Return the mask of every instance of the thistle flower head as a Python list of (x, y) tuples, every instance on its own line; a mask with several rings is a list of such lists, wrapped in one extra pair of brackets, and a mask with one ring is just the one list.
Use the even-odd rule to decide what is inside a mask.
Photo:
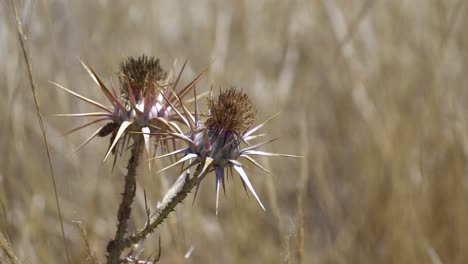
[[(162, 171), (186, 161), (190, 161), (188, 168), (198, 164), (201, 169), (195, 195), (196, 196), (200, 183), (210, 171), (214, 171), (216, 178), (216, 212), (218, 211), (220, 183), (225, 190), (225, 175), (233, 169), (238, 173), (240, 177), (245, 189), (249, 189), (255, 197), (264, 210), (264, 207), (257, 195), (244, 169), (244, 165), (239, 161), (241, 157), (264, 171), (269, 172), (254, 159), (250, 156), (255, 155), (297, 157), (292, 155), (270, 153), (256, 150), (257, 148), (275, 140), (276, 139), (253, 145), (248, 142), (263, 135), (253, 135), (275, 116), (255, 127), (251, 128), (254, 121), (256, 111), (250, 98), (243, 92), (235, 88), (232, 88), (221, 92), (217, 99), (210, 98), (208, 101), (208, 107), (209, 111), (206, 120), (196, 127), (192, 127), (188, 137), (183, 138), (188, 144), (187, 148), (180, 149), (168, 154), (159, 157), (159, 158), (183, 153), (186, 155), (173, 164), (161, 170)], [(195, 114), (194, 121), (199, 120), (201, 117), (196, 109)]]
[(137, 102), (147, 94), (159, 94), (158, 87), (163, 87), (165, 84), (164, 80), (166, 79), (167, 73), (161, 68), (159, 60), (154, 58), (143, 55), (137, 58), (129, 57), (123, 60), (120, 65), (119, 79), (120, 83), (120, 92), (128, 98), (130, 88)]
[(224, 168), (229, 162), (227, 161), (237, 159), (239, 154), (239, 147), (242, 140), (242, 136), (251, 126), (255, 119), (256, 110), (250, 98), (240, 90), (233, 88), (223, 91), (221, 91), (217, 99), (208, 98), (208, 116), (204, 123), (202, 131), (197, 133), (195, 139), (195, 143), (193, 146), (193, 151), (198, 153), (203, 158), (208, 157), (213, 159), (213, 164)]
[(121, 93), (117, 94), (114, 88), (110, 89), (105, 85), (91, 67), (83, 62), (82, 64), (94, 81), (98, 85), (109, 101), (110, 105), (104, 105), (72, 91), (60, 85), (53, 83), (58, 87), (80, 99), (104, 111), (78, 114), (62, 114), (58, 116), (98, 117), (98, 118), (68, 132), (69, 133), (79, 130), (90, 125), (104, 121), (108, 122), (93, 133), (90, 138), (77, 148), (74, 152), (82, 147), (95, 137), (111, 135), (111, 141), (109, 149), (104, 159), (105, 161), (110, 153), (114, 153), (120, 148), (123, 152), (124, 144), (130, 136), (136, 141), (139, 136), (135, 133), (143, 133), (147, 154), (150, 155), (150, 136), (158, 138), (157, 135), (163, 132), (183, 133), (175, 123), (179, 120), (180, 113), (176, 108), (182, 104), (181, 99), (195, 84), (204, 73), (201, 74), (188, 85), (179, 91), (175, 88), (184, 68), (180, 71), (177, 81), (172, 84), (168, 74), (161, 68), (159, 60), (152, 57), (143, 56), (136, 58), (130, 57), (126, 58), (121, 62), (119, 76), (120, 85), (119, 89)]
[[(163, 94), (170, 95), (169, 89), (167, 88), (169, 81), (167, 78), (167, 73), (160, 67), (159, 59), (143, 55), (137, 58), (131, 57), (126, 58), (121, 62), (119, 75), (121, 98), (125, 101), (127, 112), (126, 114), (130, 114), (130, 119), (133, 119), (135, 123), (143, 127), (150, 127), (150, 125), (162, 125), (154, 122), (155, 118), (167, 118), (171, 112), (171, 105), (165, 101)], [(152, 131), (155, 129), (149, 129)]]

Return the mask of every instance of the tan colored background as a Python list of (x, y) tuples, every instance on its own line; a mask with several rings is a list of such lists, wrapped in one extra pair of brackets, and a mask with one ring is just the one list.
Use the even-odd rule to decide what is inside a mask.
[[(125, 156), (112, 174), (109, 162), (101, 164), (109, 138), (99, 138), (67, 160), (65, 156), (94, 130), (88, 129), (63, 138), (62, 132), (79, 124), (81, 120), (51, 117), (55, 113), (82, 112), (94, 109), (53, 87), (48, 81), (52, 80), (101, 102), (106, 100), (78, 62), (78, 57), (87, 60), (107, 83), (112, 78), (115, 84), (119, 61), (126, 56), (145, 54), (158, 56), (167, 70), (177, 58), (179, 66), (189, 56), (189, 67), (183, 78), (184, 83), (209, 66), (209, 74), (198, 86), (199, 91), (206, 91), (212, 80), (216, 87), (240, 86), (251, 96), (258, 107), (258, 123), (281, 110), (281, 114), (264, 131), (279, 139), (264, 150), (302, 155), (304, 159), (273, 158), (259, 160), (274, 173), (271, 177), (255, 169), (249, 170), (253, 183), (268, 210), (263, 213), (252, 196), (247, 197), (238, 179), (230, 180), (227, 186), (227, 197), (221, 196), (219, 217), (215, 215), (214, 177), (206, 179), (193, 206), (190, 197), (146, 244), (145, 255), (156, 254), (157, 236), (162, 234), (162, 263), (283, 263), (411, 263), (468, 263), (468, 257), (468, 108), (468, 6), (464, 0), (375, 1), (371, 0), (273, 1), (76, 1), (16, 1), (27, 38), (26, 42), (46, 124), (65, 222), (65, 229), (73, 263), (85, 263), (87, 257), (82, 236), (73, 221), (82, 221), (87, 230), (92, 248), (103, 262), (107, 240), (114, 235), (116, 213), (125, 165)], [(1, 1), (0, 9), (0, 230), (9, 240), (21, 263), (64, 263), (65, 257), (45, 152), (17, 35), (10, 1)], [(144, 224), (143, 187), (147, 192), (150, 206), (154, 208), (168, 186), (177, 176), (173, 170), (162, 176), (150, 175), (141, 169), (131, 228)], [(194, 251), (187, 260), (183, 257), (192, 246)], [(0, 251), (0, 262), (7, 261)]]

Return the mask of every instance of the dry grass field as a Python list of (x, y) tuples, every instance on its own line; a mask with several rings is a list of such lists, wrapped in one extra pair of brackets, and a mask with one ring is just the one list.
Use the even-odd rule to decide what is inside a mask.
[[(161, 237), (162, 263), (468, 263), (468, 33), (468, 2), (461, 0), (395, 0), (199, 1), (88, 1), (20, 0), (16, 4), (26, 38), (25, 43), (28, 52), (49, 142), (71, 264), (92, 262), (78, 223), (82, 223), (93, 255), (104, 264), (107, 243), (115, 234), (117, 212), (128, 155), (123, 157), (112, 172), (112, 161), (101, 163), (109, 143), (109, 138), (97, 138), (77, 153), (66, 157), (98, 127), (93, 126), (65, 137), (63, 133), (87, 120), (55, 117), (57, 113), (89, 112), (95, 109), (53, 86), (50, 80), (103, 103), (106, 99), (80, 64), (80, 58), (91, 64), (106, 84), (117, 83), (118, 63), (127, 56), (150, 55), (160, 58), (163, 68), (170, 70), (175, 60), (177, 70), (189, 58), (181, 83), (187, 83), (208, 67), (208, 73), (197, 86), (198, 92), (208, 91), (212, 81), (216, 91), (235, 85), (251, 96), (258, 110), (257, 123), (281, 112), (263, 131), (279, 139), (262, 150), (300, 155), (301, 159), (261, 158), (260, 162), (274, 173), (268, 175), (250, 165), (247, 172), (267, 211), (262, 211), (252, 195), (247, 196), (239, 180), (234, 178), (227, 183), (226, 196), (221, 195), (219, 215), (215, 214), (215, 181), (213, 176), (202, 185), (194, 204), (190, 195), (146, 243), (142, 256), (156, 255)], [(67, 263), (47, 157), (19, 40), (11, 0), (0, 1), (0, 234), (0, 263)], [(145, 224), (145, 189), (149, 207), (154, 209), (177, 177), (177, 168), (156, 176), (141, 165), (137, 178), (137, 189), (130, 229), (134, 230)], [(163, 160), (155, 166), (169, 165), (170, 160)]]

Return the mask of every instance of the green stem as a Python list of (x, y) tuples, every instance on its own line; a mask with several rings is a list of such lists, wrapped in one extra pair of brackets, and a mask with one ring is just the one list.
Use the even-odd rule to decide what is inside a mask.
[(130, 217), (131, 213), (131, 206), (133, 202), (135, 196), (136, 190), (136, 170), (138, 166), (139, 160), (140, 155), (143, 143), (143, 140), (141, 136), (135, 136), (130, 158), (128, 162), (128, 171), (125, 177), (125, 182), (124, 191), (122, 194), (122, 200), (119, 207), (117, 216), (118, 220), (117, 229), (116, 233), (115, 238), (108, 243), (107, 247), (107, 251), (109, 254), (107, 260), (107, 264), (116, 264), (120, 263), (120, 257), (122, 252), (125, 247), (121, 246), (124, 240), (128, 225), (128, 221)]
[(141, 230), (127, 238), (123, 240), (119, 246), (123, 248), (128, 248), (144, 240), (149, 234), (153, 233), (158, 226), (163, 223), (168, 216), (175, 208), (178, 204), (182, 202), (197, 184), (201, 169), (197, 169), (197, 171), (193, 177), (189, 179), (189, 175), (187, 174), (183, 185), (180, 189), (165, 206), (159, 209), (157, 213), (155, 218), (151, 219), (147, 225)]

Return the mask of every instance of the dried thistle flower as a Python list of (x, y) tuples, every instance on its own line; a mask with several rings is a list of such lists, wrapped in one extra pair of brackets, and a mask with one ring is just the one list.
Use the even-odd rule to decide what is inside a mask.
[(95, 119), (65, 133), (68, 134), (99, 122), (108, 121), (106, 125), (101, 126), (82, 144), (76, 149), (72, 153), (80, 149), (97, 136), (104, 137), (111, 134), (111, 142), (104, 160), (112, 153), (120, 148), (123, 152), (124, 144), (132, 133), (143, 133), (147, 155), (150, 155), (150, 136), (156, 136), (163, 131), (166, 132), (183, 133), (175, 123), (179, 121), (178, 114), (174, 115), (181, 103), (180, 98), (187, 94), (194, 85), (204, 74), (202, 73), (180, 91), (176, 91), (176, 87), (185, 66), (183, 66), (175, 83), (171, 83), (170, 74), (165, 73), (160, 65), (159, 60), (144, 55), (137, 58), (129, 57), (121, 62), (119, 75), (120, 85), (120, 92), (119, 96), (112, 86), (112, 93), (100, 79), (92, 68), (85, 63), (81, 62), (91, 77), (108, 99), (111, 105), (107, 106), (74, 92), (56, 83), (53, 84), (80, 99), (104, 111), (75, 114), (60, 114), (56, 116), (81, 117), (98, 117)]
[(234, 88), (232, 88), (222, 92), (221, 92), (218, 99), (208, 98), (209, 118), (204, 122), (210, 131), (218, 131), (222, 129), (231, 133), (240, 134), (250, 128), (255, 120), (256, 110), (250, 98), (244, 93)]
[(146, 93), (158, 92), (157, 86), (161, 87), (165, 85), (164, 81), (168, 74), (161, 68), (159, 60), (154, 58), (143, 55), (137, 58), (129, 57), (123, 60), (120, 65), (119, 79), (121, 84), (120, 89), (121, 93), (127, 96), (130, 89), (131, 89), (137, 101), (139, 101), (141, 96)]
[[(262, 136), (254, 134), (268, 122), (276, 116), (276, 115), (251, 129), (251, 127), (255, 119), (256, 110), (250, 98), (240, 90), (232, 88), (224, 91), (220, 91), (219, 97), (215, 99), (211, 96), (208, 101), (208, 105), (209, 109), (208, 116), (204, 123), (199, 121), (201, 116), (198, 112), (197, 102), (195, 105), (195, 116), (189, 115), (189, 120), (185, 121), (190, 128), (189, 136), (173, 133), (171, 135), (183, 139), (188, 145), (187, 149), (186, 147), (156, 158), (166, 157), (182, 153), (186, 155), (173, 164), (159, 171), (163, 171), (186, 161), (191, 161), (186, 169), (196, 165), (201, 165), (203, 169), (200, 174), (197, 185), (195, 195), (196, 196), (201, 182), (209, 171), (214, 171), (216, 178), (216, 213), (218, 212), (220, 183), (225, 191), (225, 175), (233, 169), (238, 173), (240, 177), (245, 189), (249, 189), (263, 209), (265, 209), (254, 189), (243, 167), (245, 166), (237, 159), (243, 158), (268, 173), (271, 173), (258, 163), (252, 156), (255, 155), (272, 156), (295, 157), (298, 156), (265, 152), (256, 150), (258, 148), (277, 139), (275, 139), (253, 145), (249, 145), (249, 141)], [(241, 145), (247, 146), (241, 149)]]

